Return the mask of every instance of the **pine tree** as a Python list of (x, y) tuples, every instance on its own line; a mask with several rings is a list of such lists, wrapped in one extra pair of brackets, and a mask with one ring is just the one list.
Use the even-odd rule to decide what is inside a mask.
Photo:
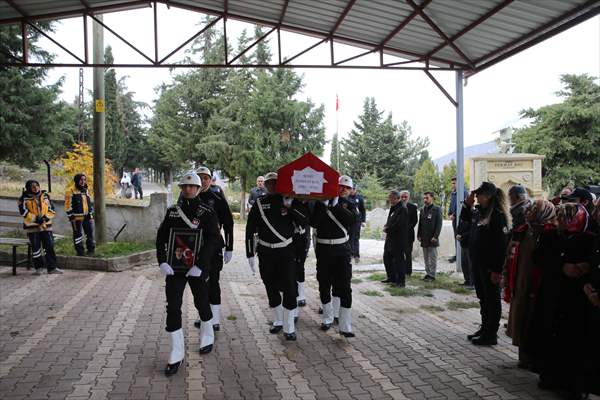
[(333, 169), (339, 170), (341, 166), (340, 157), (340, 144), (338, 139), (338, 135), (339, 134), (335, 133), (331, 142), (330, 165)]

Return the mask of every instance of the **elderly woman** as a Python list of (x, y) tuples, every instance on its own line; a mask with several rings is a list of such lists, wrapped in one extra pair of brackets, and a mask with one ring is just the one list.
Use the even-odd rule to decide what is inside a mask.
[(534, 262), (543, 268), (543, 276), (536, 305), (531, 343), (535, 344), (534, 353), (535, 366), (540, 375), (539, 388), (549, 390), (563, 390), (568, 392), (571, 398), (581, 398), (588, 389), (587, 368), (592, 363), (589, 344), (587, 337), (589, 331), (587, 311), (589, 301), (583, 289), (590, 276), (594, 236), (586, 230), (589, 222), (589, 215), (581, 204), (567, 203), (557, 207), (558, 230), (544, 232), (534, 254)]
[(541, 267), (535, 264), (533, 257), (537, 244), (543, 232), (556, 229), (556, 218), (555, 207), (551, 202), (544, 200), (535, 200), (525, 212), (525, 221), (526, 225), (519, 246), (519, 250), (516, 254), (515, 270), (508, 274), (510, 278), (506, 284), (511, 294), (511, 299), (507, 331), (507, 335), (512, 338), (512, 344), (519, 347), (519, 368), (529, 368), (531, 364), (531, 357), (528, 350), (528, 335), (538, 292), (541, 276)]

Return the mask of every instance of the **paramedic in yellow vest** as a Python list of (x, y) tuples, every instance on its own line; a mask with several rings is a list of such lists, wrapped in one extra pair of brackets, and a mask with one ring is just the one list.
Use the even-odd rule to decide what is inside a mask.
[(86, 246), (88, 255), (94, 254), (95, 248), (93, 214), (93, 206), (88, 192), (87, 179), (85, 174), (76, 174), (74, 177), (74, 184), (67, 192), (65, 196), (65, 211), (71, 223), (73, 231), (73, 239), (76, 252), (80, 256), (84, 256), (84, 232), (86, 237)]
[(35, 270), (34, 275), (41, 275), (44, 264), (44, 252), (45, 254), (45, 264), (48, 274), (62, 274), (62, 271), (56, 267), (56, 257), (54, 249), (52, 227), (52, 220), (55, 214), (54, 208), (47, 193), (41, 190), (38, 182), (34, 180), (29, 180), (26, 183), (21, 196), (18, 201), (19, 212), (23, 219), (23, 229), (27, 233), (32, 249), (32, 256)]

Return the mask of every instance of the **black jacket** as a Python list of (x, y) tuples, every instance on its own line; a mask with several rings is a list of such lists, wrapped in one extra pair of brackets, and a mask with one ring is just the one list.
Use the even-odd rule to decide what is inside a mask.
[(386, 223), (386, 237), (384, 250), (389, 251), (400, 250), (404, 248), (408, 238), (409, 222), (408, 209), (400, 202), (390, 208), (389, 214)]
[(366, 213), (363, 196), (361, 194), (357, 193), (356, 195), (352, 196), (353, 195), (348, 196), (348, 200), (352, 202), (353, 202), (359, 213), (359, 219), (354, 223), (362, 223), (366, 222)]
[(210, 189), (199, 193), (198, 196), (202, 202), (212, 208), (216, 214), (219, 221), (219, 228), (223, 228), (225, 239), (225, 247), (226, 251), (233, 251), (233, 225), (234, 227), (233, 217), (230, 208), (223, 192), (217, 185), (211, 185)]
[(460, 222), (457, 231), (462, 236), (461, 245), (466, 240), (471, 262), (474, 267), (493, 272), (501, 273), (505, 262), (509, 231), (506, 218), (500, 209), (496, 208), (492, 210), (489, 218), (489, 222), (484, 223), (484, 217), (487, 213), (478, 206), (472, 209), (463, 204), (462, 210), (460, 216)]
[[(331, 245), (327, 244), (318, 243), (318, 239), (337, 239), (348, 238), (348, 233), (351, 226), (359, 220), (359, 212), (354, 203), (345, 198), (339, 198), (338, 203), (333, 207), (329, 205), (331, 201), (326, 205), (321, 202), (316, 202), (310, 217), (310, 225), (314, 227), (317, 240), (316, 247), (317, 257), (321, 251), (331, 256), (351, 256), (351, 248), (348, 240), (344, 243)], [(328, 209), (344, 228), (344, 231), (333, 221), (327, 213)]]
[[(191, 229), (180, 216), (177, 206), (178, 205), (188, 219), (192, 222), (198, 222), (198, 229), (202, 229), (202, 242), (195, 258), (195, 265), (202, 269), (203, 275), (209, 273), (210, 261), (223, 246), (223, 240), (220, 234), (217, 216), (211, 208), (204, 204), (197, 198), (191, 200), (187, 200), (180, 198), (177, 204), (172, 206), (167, 209), (165, 216), (158, 230), (156, 240), (156, 245), (157, 259), (159, 264), (167, 262), (168, 256), (167, 252), (169, 243), (169, 239), (172, 229), (180, 228), (187, 229)], [(185, 273), (177, 271), (175, 273)]]
[(257, 199), (265, 195), (267, 191), (263, 188), (262, 188), (255, 187), (250, 190), (249, 200), (248, 198), (248, 205), (253, 206)]
[(408, 213), (408, 241), (412, 244), (415, 240), (415, 228), (418, 222), (418, 205), (409, 202), (406, 204)]
[[(266, 218), (274, 229), (283, 237), (287, 239), (293, 238), (295, 227), (299, 225), (306, 225), (308, 218), (308, 211), (306, 206), (297, 200), (293, 200), (291, 207), (288, 208), (283, 205), (283, 198), (281, 194), (266, 194), (260, 198), (260, 206), (261, 206)], [(247, 257), (253, 257), (255, 250), (255, 234), (258, 233), (258, 239), (271, 244), (281, 243), (282, 241), (268, 226), (263, 219), (259, 207), (259, 202), (256, 202), (252, 207), (248, 216), (246, 228), (246, 253)]]
[[(418, 236), (421, 242), (421, 247), (439, 247), (439, 237), (442, 227), (442, 215), (440, 206), (432, 205), (428, 206), (424, 206), (420, 213), (419, 219)], [(430, 240), (434, 238), (438, 240), (435, 243)]]

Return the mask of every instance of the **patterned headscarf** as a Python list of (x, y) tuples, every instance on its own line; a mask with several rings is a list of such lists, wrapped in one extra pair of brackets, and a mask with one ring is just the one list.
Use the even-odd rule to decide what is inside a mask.
[(542, 225), (547, 224), (552, 224), (556, 223), (556, 210), (554, 204), (546, 200), (539, 199), (533, 201), (529, 207), (528, 212), (529, 213), (528, 218), (531, 223), (536, 224)]
[(557, 213), (560, 229), (569, 233), (580, 233), (586, 231), (588, 224), (589, 214), (583, 205), (575, 203), (565, 203), (557, 207)]

